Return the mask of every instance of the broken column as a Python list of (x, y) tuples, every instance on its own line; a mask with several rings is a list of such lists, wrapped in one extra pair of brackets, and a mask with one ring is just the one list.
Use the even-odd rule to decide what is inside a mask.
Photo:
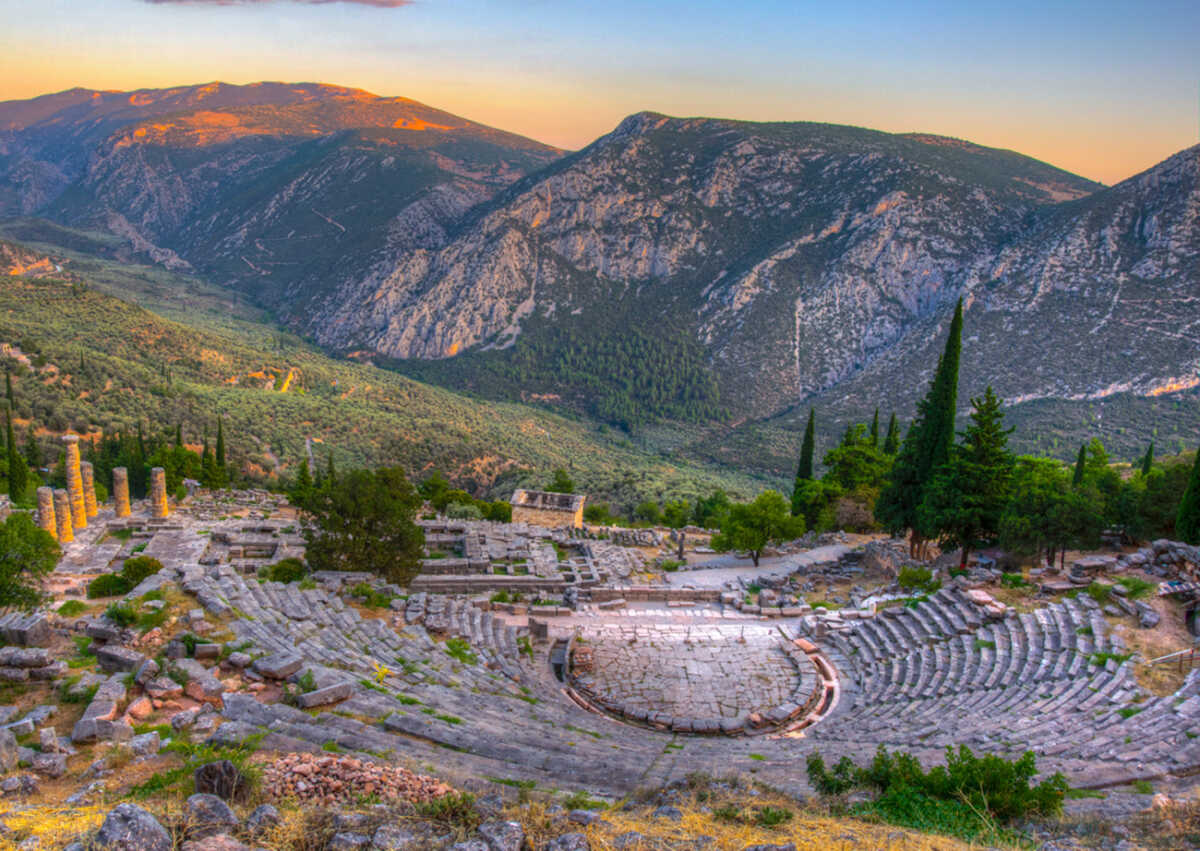
[(150, 515), (155, 518), (164, 518), (168, 516), (168, 509), (165, 470), (159, 466), (151, 469), (150, 490)]
[(98, 512), (98, 506), (95, 492), (94, 473), (93, 465), (89, 462), (82, 462), (80, 466), (86, 515), (89, 519), (97, 516)]
[(131, 511), (128, 472), (126, 467), (113, 468), (113, 493), (115, 505), (115, 517), (120, 518), (130, 517)]
[(60, 544), (68, 543), (73, 541), (73, 527), (70, 496), (66, 490), (58, 489), (53, 492), (55, 513), (57, 528), (57, 537)]
[(37, 488), (38, 516), (38, 525), (57, 539), (58, 534), (54, 504), (54, 497), (52, 488), (45, 486)]
[(65, 445), (65, 459), (67, 486), (70, 502), (70, 518), (75, 529), (82, 529), (87, 527), (87, 516), (83, 488), (80, 456), (77, 435), (67, 434), (62, 438)]

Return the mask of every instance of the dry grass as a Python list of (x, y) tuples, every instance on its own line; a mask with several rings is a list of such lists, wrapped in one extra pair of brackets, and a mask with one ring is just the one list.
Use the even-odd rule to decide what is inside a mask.
[(61, 848), (98, 828), (107, 812), (107, 808), (102, 806), (66, 807), (59, 803), (35, 803), (19, 804), (9, 801), (0, 801), (0, 818), (13, 833), (0, 842), (13, 842), (2, 847), (15, 847), (20, 842), (35, 836), (39, 841), (38, 847), (46, 849)]
[[(537, 802), (507, 810), (504, 817), (521, 822), (534, 848), (555, 836), (574, 831), (585, 831), (594, 851), (611, 851), (620, 847), (645, 851), (669, 847), (682, 847), (689, 840), (710, 836), (712, 844), (705, 847), (727, 851), (739, 851), (749, 845), (794, 843), (799, 851), (838, 851), (842, 849), (889, 849), (893, 851), (952, 851), (971, 847), (957, 840), (927, 835), (887, 825), (876, 825), (856, 820), (824, 816), (803, 809), (788, 797), (764, 791), (754, 794), (750, 791), (723, 792), (716, 796), (700, 791), (685, 796), (675, 806), (682, 812), (682, 819), (678, 822), (652, 816), (654, 806), (641, 806), (631, 810), (615, 809), (599, 813), (601, 821), (586, 828), (556, 820), (547, 814), (544, 804)], [(766, 806), (785, 809), (794, 815), (776, 828), (721, 820), (713, 813), (728, 807), (752, 813)], [(616, 839), (631, 830), (646, 838), (639, 846), (617, 846)]]
[[(1147, 660), (1191, 647), (1194, 643), (1184, 620), (1184, 610), (1181, 604), (1173, 598), (1146, 597), (1144, 601), (1154, 607), (1161, 617), (1159, 625), (1150, 631), (1133, 627), (1123, 631), (1122, 636), (1129, 650), (1137, 653)], [(1150, 667), (1143, 664), (1135, 665), (1134, 674), (1139, 685), (1158, 696), (1166, 696), (1172, 694), (1182, 686), (1190, 670), (1186, 661), (1181, 669), (1178, 664), (1164, 663)], [(1126, 618), (1127, 622), (1134, 623), (1133, 618)]]

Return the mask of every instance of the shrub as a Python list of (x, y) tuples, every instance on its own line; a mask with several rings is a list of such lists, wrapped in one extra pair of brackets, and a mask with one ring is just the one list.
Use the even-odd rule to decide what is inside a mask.
[(158, 573), (162, 568), (161, 562), (154, 558), (145, 556), (136, 556), (125, 560), (121, 573), (131, 588), (135, 586), (147, 577)]
[(931, 570), (925, 567), (907, 566), (900, 569), (897, 581), (901, 588), (911, 591), (916, 590), (927, 594), (937, 591), (940, 587), (940, 581), (934, 579)]
[(1124, 576), (1115, 580), (1127, 590), (1126, 597), (1131, 600), (1137, 600), (1146, 597), (1157, 588), (1156, 584), (1138, 577), (1128, 576)]
[(1031, 781), (1037, 773), (1032, 751), (1013, 761), (991, 754), (976, 756), (965, 746), (947, 748), (946, 765), (924, 770), (917, 758), (904, 752), (890, 753), (881, 745), (870, 765), (864, 768), (844, 757), (830, 772), (816, 752), (809, 756), (807, 765), (810, 784), (821, 794), (840, 794), (857, 787), (877, 791), (877, 800), (863, 806), (863, 812), (872, 812), (893, 823), (942, 830), (966, 837), (991, 832), (993, 823), (1008, 824), (1029, 816), (1051, 816), (1059, 813), (1068, 787), (1066, 779), (1059, 772), (1033, 787)]
[(299, 558), (289, 557), (268, 566), (264, 572), (264, 578), (274, 582), (289, 583), (301, 580), (305, 577), (307, 571), (304, 564)]
[(445, 648), (447, 654), (464, 664), (473, 665), (478, 661), (476, 655), (472, 653), (468, 642), (460, 638), (452, 638), (446, 641)]
[(87, 605), (78, 600), (68, 600), (61, 605), (57, 610), (57, 614), (64, 617), (75, 617), (87, 611)]
[(1029, 584), (1021, 573), (1009, 573), (1007, 572), (1002, 574), (1001, 582), (1005, 587), (1014, 588), (1027, 587)]
[(121, 627), (127, 627), (133, 623), (137, 618), (137, 614), (129, 604), (125, 603), (112, 603), (105, 611), (105, 616), (111, 621)]
[(759, 825), (768, 828), (774, 828), (786, 822), (792, 818), (793, 814), (790, 810), (769, 806), (765, 806), (756, 813), (755, 820)]
[(87, 598), (92, 599), (124, 595), (133, 588), (124, 576), (117, 574), (104, 574), (91, 581), (87, 587)]
[(473, 830), (480, 823), (481, 818), (474, 805), (475, 799), (471, 793), (450, 794), (416, 806), (417, 813), (424, 818), (452, 827), (460, 828), (465, 831)]
[(1109, 601), (1111, 593), (1110, 587), (1093, 580), (1084, 590), (1093, 600), (1102, 605)]

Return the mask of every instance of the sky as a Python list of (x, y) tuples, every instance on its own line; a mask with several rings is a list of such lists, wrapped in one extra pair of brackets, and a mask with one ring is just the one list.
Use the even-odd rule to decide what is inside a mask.
[(223, 81), (237, 84), (265, 80), (332, 83), (415, 99), (465, 117), (569, 149), (582, 147), (636, 111), (760, 120), (810, 120), (865, 126), (887, 131), (936, 133), (1015, 150), (1111, 185), (1200, 140), (1200, 0), (1007, 0), (812, 1), (804, 0), (640, 0), (412, 0), (0, 0), (0, 100), (25, 98), (69, 88), (134, 89)]

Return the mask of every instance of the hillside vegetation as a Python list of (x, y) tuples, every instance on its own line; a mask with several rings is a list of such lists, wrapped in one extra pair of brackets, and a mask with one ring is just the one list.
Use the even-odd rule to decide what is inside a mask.
[(311, 436), (318, 465), (330, 454), (339, 467), (386, 463), (400, 464), (417, 478), (439, 469), (475, 493), (503, 492), (522, 480), (540, 484), (552, 468), (570, 468), (581, 488), (623, 504), (649, 498), (699, 494), (720, 486), (744, 494), (762, 486), (746, 478), (645, 453), (604, 430), (519, 404), (480, 402), (364, 364), (332, 359), (295, 336), (264, 323), (229, 294), (182, 275), (64, 251), (63, 273), (37, 277), (0, 277), (0, 342), (14, 346), (6, 363), (12, 372), (19, 429), (31, 422), (39, 430), (97, 435), (182, 423), (186, 442), (198, 447), (206, 429), (213, 438), (218, 415), (223, 417), (231, 451), (248, 475), (270, 482), (291, 478)]

